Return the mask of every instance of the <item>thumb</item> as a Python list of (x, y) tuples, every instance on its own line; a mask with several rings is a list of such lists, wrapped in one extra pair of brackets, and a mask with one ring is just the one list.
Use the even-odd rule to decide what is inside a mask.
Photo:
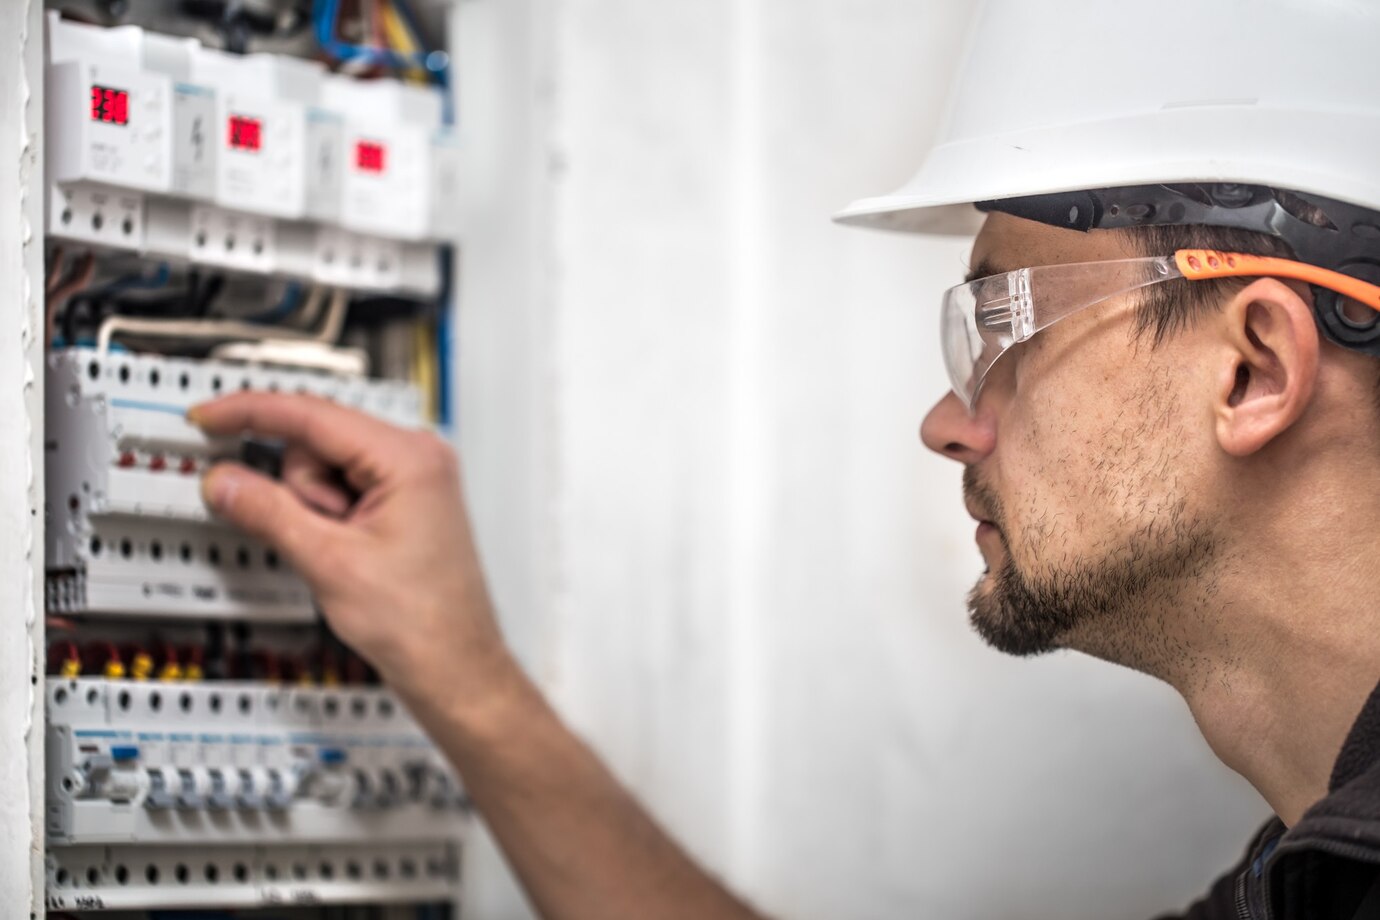
[(312, 580), (313, 560), (320, 558), (324, 545), (333, 540), (335, 524), (307, 507), (285, 486), (239, 464), (226, 462), (217, 464), (202, 480), (201, 489), (203, 499), (210, 510), (220, 518), (277, 549), (300, 574)]

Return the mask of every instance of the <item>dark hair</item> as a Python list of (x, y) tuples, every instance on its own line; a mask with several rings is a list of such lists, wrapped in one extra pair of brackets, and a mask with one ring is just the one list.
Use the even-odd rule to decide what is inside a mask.
[[(1187, 328), (1200, 317), (1220, 308), (1230, 294), (1248, 284), (1253, 278), (1233, 278), (1207, 281), (1176, 280), (1155, 285), (1144, 290), (1137, 318), (1137, 333), (1150, 335), (1156, 346), (1172, 335)], [(1295, 254), (1291, 246), (1279, 238), (1253, 231), (1225, 227), (1159, 225), (1125, 228), (1139, 254), (1150, 256), (1169, 255), (1180, 249), (1207, 249), (1293, 259)]]
[[(1177, 280), (1151, 286), (1143, 291), (1136, 319), (1137, 335), (1149, 335), (1155, 345), (1190, 326), (1199, 318), (1220, 308), (1231, 293), (1251, 282), (1253, 277), (1191, 282), (1186, 280)], [(1138, 253), (1151, 256), (1168, 255), (1179, 249), (1209, 249), (1294, 259), (1293, 247), (1279, 238), (1253, 231), (1222, 227), (1169, 225), (1126, 228)], [(1380, 364), (1377, 371), (1374, 395), (1376, 408), (1380, 412)]]

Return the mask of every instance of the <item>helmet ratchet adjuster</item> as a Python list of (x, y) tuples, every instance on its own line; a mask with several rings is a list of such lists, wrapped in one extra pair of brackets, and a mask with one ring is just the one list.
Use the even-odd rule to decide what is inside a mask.
[[(1208, 226), (1241, 229), (1269, 235), (1287, 243), (1296, 260), (1380, 284), (1380, 213), (1314, 194), (1239, 183), (1196, 183), (1190, 184), (1130, 186), (1046, 194), (980, 202), (975, 207), (984, 212), (998, 211), (1053, 226), (1081, 231), (1149, 226)], [(1342, 347), (1380, 357), (1380, 313), (1350, 303), (1335, 292), (1311, 284), (1316, 322), (1327, 339)]]

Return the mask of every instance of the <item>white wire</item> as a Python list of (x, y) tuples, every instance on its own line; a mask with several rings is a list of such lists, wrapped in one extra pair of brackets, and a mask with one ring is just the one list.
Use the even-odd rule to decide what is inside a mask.
[[(321, 328), (315, 331), (223, 320), (158, 320), (111, 316), (102, 322), (97, 337), (97, 352), (106, 353), (113, 338), (118, 335), (199, 340), (237, 340), (262, 342), (276, 340), (309, 341), (327, 345), (334, 344), (342, 331), (348, 303), (348, 291), (338, 288), (332, 291), (329, 307)], [(307, 306), (315, 316), (325, 290), (313, 285)]]
[(325, 289), (317, 285), (311, 287), (296, 319), (296, 325), (306, 328), (312, 327), (317, 321), (325, 296)]

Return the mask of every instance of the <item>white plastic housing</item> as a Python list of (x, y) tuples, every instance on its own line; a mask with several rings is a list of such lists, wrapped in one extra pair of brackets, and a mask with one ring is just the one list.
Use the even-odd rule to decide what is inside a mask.
[(322, 101), (326, 107), (346, 114), (343, 155), (344, 167), (340, 216), (341, 225), (362, 234), (418, 241), (429, 236), (432, 192), (431, 136), (439, 124), (439, 98), (435, 91), (394, 81), (365, 82), (344, 77), (330, 77), (322, 83)]
[(459, 883), (459, 849), (453, 843), (407, 843), (385, 844), (356, 842), (301, 846), (202, 846), (194, 852), (179, 846), (53, 846), (47, 854), (47, 903), (50, 910), (82, 910), (282, 907), (286, 905), (386, 904), (394, 905), (444, 902), (456, 897)]
[[(165, 77), (140, 71), (134, 67), (97, 61), (69, 61), (50, 65), (47, 74), (45, 102), (49, 179), (60, 184), (86, 182), (146, 192), (168, 192), (172, 185), (172, 149), (171, 84)], [(120, 95), (119, 121), (96, 118), (92, 95), (104, 89)]]
[(141, 251), (146, 241), (146, 201), (142, 194), (126, 190), (80, 183), (66, 186), (48, 185), (47, 232), (54, 237), (98, 247), (134, 251)]
[(143, 35), (142, 59), (144, 70), (164, 75), (172, 81), (173, 194), (205, 201), (214, 200), (217, 182), (217, 145), (215, 92), (210, 88), (192, 82), (192, 61), (201, 46), (195, 39), (171, 37), (150, 32)]
[(463, 230), (463, 215), (460, 209), (462, 172), (462, 155), (460, 138), (456, 131), (442, 130), (433, 135), (431, 148), (432, 170), (432, 191), (430, 205), (429, 238), (441, 241), (453, 241), (459, 238)]
[(306, 118), (304, 105), (277, 95), (274, 65), (262, 56), (240, 56), (200, 47), (192, 55), (192, 82), (215, 91), (216, 115), (213, 134), (217, 157), (215, 201), (223, 207), (277, 217), (296, 218), (305, 213)]

